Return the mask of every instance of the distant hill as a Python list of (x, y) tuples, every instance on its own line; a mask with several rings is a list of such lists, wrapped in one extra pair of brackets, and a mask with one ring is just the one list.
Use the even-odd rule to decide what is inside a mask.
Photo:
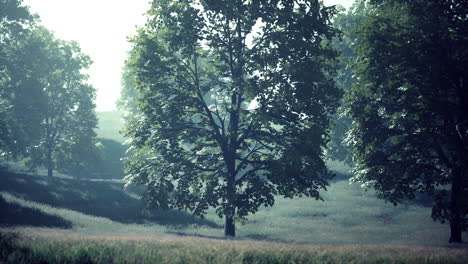
[(122, 144), (126, 140), (120, 132), (123, 129), (124, 125), (121, 112), (119, 111), (105, 111), (103, 112), (97, 112), (98, 122), (98, 127), (96, 131), (98, 138), (102, 138), (107, 139), (114, 140)]
[(104, 145), (104, 159), (100, 167), (100, 178), (121, 179), (124, 175), (122, 168), (123, 168), (123, 164), (121, 160), (125, 155), (127, 147), (123, 145), (125, 139), (120, 132), (124, 126), (121, 111), (106, 111), (104, 112), (97, 112), (98, 122), (98, 127), (96, 131), (98, 139)]

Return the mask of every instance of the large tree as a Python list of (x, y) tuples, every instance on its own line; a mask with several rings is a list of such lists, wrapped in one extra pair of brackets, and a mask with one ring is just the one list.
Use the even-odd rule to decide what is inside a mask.
[(340, 92), (327, 77), (334, 69), (335, 53), (325, 41), (336, 34), (329, 21), (335, 9), (323, 7), (318, 0), (299, 0), (291, 1), (275, 0), (183, 1), (155, 0), (152, 5), (147, 24), (133, 40), (134, 46), (128, 64), (135, 76), (135, 85), (138, 92), (138, 115), (128, 122), (126, 133), (131, 139), (130, 156), (126, 161), (127, 182), (144, 184), (148, 186), (145, 198), (152, 205), (159, 207), (174, 207), (193, 211), (196, 215), (203, 215), (209, 207), (215, 208), (218, 215), (225, 218), (225, 236), (235, 236), (235, 222), (257, 211), (259, 206), (273, 206), (275, 194), (291, 198), (298, 195), (321, 199), (319, 189), (325, 189), (331, 176), (323, 161), (323, 149), (326, 145), (329, 117), (336, 107)]
[(350, 111), (354, 120), (352, 131), (356, 163), (356, 180), (376, 189), (381, 196), (395, 204), (406, 198), (413, 198), (417, 192), (428, 192), (436, 197), (432, 217), (437, 220), (450, 222), (450, 242), (462, 242), (462, 231), (468, 228), (467, 212), (463, 190), (464, 184), (468, 177), (468, 51), (468, 21), (466, 16), (468, 9), (468, 1), (438, 0), (413, 0), (411, 1), (374, 1), (373, 10), (360, 29), (357, 45), (358, 49), (357, 82), (354, 86), (348, 100)]
[(30, 14), (27, 8), (22, 5), (22, 1), (16, 0), (0, 0), (0, 159), (16, 157), (19, 155), (24, 154), (28, 146), (32, 145), (38, 140), (37, 131), (39, 127), (41, 119), (40, 114), (43, 107), (42, 92), (36, 88), (33, 81), (28, 81), (28, 76), (31, 74), (33, 66), (29, 64), (24, 63), (32, 54), (27, 50), (21, 48), (34, 27), (34, 16)]
[(41, 91), (45, 105), (39, 130), (37, 132), (41, 137), (40, 142), (31, 148), (29, 165), (34, 166), (44, 165), (47, 169), (49, 177), (53, 175), (53, 170), (57, 168), (62, 169), (66, 172), (75, 171), (80, 167), (84, 169), (91, 161), (85, 158), (94, 155), (95, 135), (94, 129), (97, 125), (97, 119), (95, 113), (95, 106), (93, 101), (95, 97), (95, 89), (86, 82), (88, 77), (83, 71), (92, 63), (87, 55), (82, 54), (76, 42), (58, 40), (46, 28), (37, 28), (24, 43), (24, 49), (31, 53), (23, 65), (30, 65), (34, 66), (28, 79), (32, 82), (36, 89)]

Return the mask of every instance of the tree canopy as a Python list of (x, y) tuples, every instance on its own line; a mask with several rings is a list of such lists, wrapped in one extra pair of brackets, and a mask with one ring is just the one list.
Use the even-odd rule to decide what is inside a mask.
[(40, 122), (40, 117), (38, 116), (43, 106), (40, 100), (40, 91), (34, 88), (34, 83), (25, 81), (23, 77), (31, 74), (30, 68), (24, 64), (24, 60), (27, 56), (31, 56), (27, 50), (23, 50), (19, 48), (34, 27), (35, 23), (35, 17), (29, 13), (28, 8), (22, 5), (22, 1), (14, 0), (1, 0), (0, 3), (0, 155), (2, 159), (15, 157), (25, 152), (28, 147), (38, 140), (37, 132)]
[[(357, 1), (346, 12), (344, 8), (333, 18), (333, 26), (341, 33), (332, 39), (332, 45), (339, 54), (337, 71), (332, 76), (336, 84), (345, 94), (349, 92), (351, 88), (356, 81), (356, 76), (354, 68), (357, 62), (356, 58), (357, 38), (356, 31), (359, 31), (359, 27), (369, 11), (369, 6), (361, 1)], [(330, 135), (330, 141), (327, 147), (327, 156), (329, 159), (342, 161), (352, 166), (352, 152), (348, 142), (348, 132), (352, 123), (352, 119), (348, 113), (343, 99), (333, 119), (333, 126)]]
[(463, 182), (468, 176), (468, 133), (468, 89), (467, 84), (468, 76), (468, 28), (466, 15), (468, 10), (468, 3), (464, 1), (429, 1), (416, 0), (412, 1), (375, 1), (371, 13), (365, 20), (359, 30), (357, 44), (358, 63), (356, 67), (357, 81), (347, 99), (349, 109), (354, 121), (351, 132), (356, 164), (356, 175), (354, 180), (365, 183), (367, 187), (375, 188), (382, 197), (391, 202), (397, 204), (403, 199), (412, 198), (419, 192), (431, 193), (437, 198), (433, 210), (432, 217), (443, 222), (449, 220), (451, 228), (450, 242), (461, 242), (461, 231), (467, 229), (468, 223), (463, 202)]
[(33, 167), (43, 165), (47, 166), (50, 176), (56, 167), (62, 171), (75, 174), (89, 168), (91, 164), (95, 164), (99, 154), (95, 145), (96, 137), (94, 130), (97, 124), (94, 105), (95, 89), (87, 83), (87, 75), (82, 72), (91, 64), (90, 58), (81, 53), (77, 43), (58, 40), (46, 29), (35, 24), (36, 16), (29, 13), (28, 8), (22, 5), (22, 1), (14, 0), (1, 0), (0, 5), (0, 141), (0, 152), (2, 160), (20, 157), (28, 157), (28, 165)]
[(320, 198), (319, 189), (325, 189), (332, 175), (323, 162), (323, 149), (326, 145), (329, 119), (337, 104), (340, 93), (329, 76), (335, 69), (334, 61), (336, 54), (326, 41), (336, 34), (330, 21), (335, 9), (323, 7), (319, 1), (311, 0), (283, 1), (179, 1), (155, 0), (152, 5), (147, 23), (133, 40), (134, 47), (127, 63), (135, 77), (137, 116), (128, 122), (125, 134), (131, 138), (129, 151), (131, 155), (126, 161), (127, 182), (148, 185), (145, 198), (150, 204), (161, 208), (174, 207), (193, 211), (196, 215), (203, 215), (209, 207), (215, 208), (218, 215), (225, 218), (225, 236), (235, 236), (235, 222), (257, 211), (259, 206), (273, 206), (275, 194), (291, 198), (296, 195)]
[(86, 83), (88, 76), (82, 72), (91, 62), (88, 56), (82, 54), (76, 42), (58, 40), (45, 28), (39, 27), (26, 40), (22, 49), (30, 52), (32, 56), (26, 56), (24, 65), (29, 65), (32, 74), (29, 79), (34, 82), (35, 89), (41, 92), (41, 96), (44, 105), (41, 114), (41, 121), (39, 129), (36, 133), (40, 134), (40, 141), (30, 148), (30, 159), (29, 164), (33, 166), (44, 165), (48, 170), (48, 174), (52, 177), (53, 170), (58, 168), (66, 172), (76, 172), (89, 166), (97, 154), (94, 129), (97, 125), (97, 120), (94, 110), (95, 89), (90, 85)]

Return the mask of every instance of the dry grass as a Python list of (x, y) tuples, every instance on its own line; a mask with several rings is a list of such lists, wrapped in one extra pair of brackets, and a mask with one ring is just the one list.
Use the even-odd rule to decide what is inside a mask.
[[(49, 263), (79, 263), (85, 261), (89, 263), (466, 263), (468, 259), (468, 248), (433, 247), (390, 245), (329, 245), (265, 242), (246, 240), (232, 240), (169, 236), (158, 237), (144, 236), (104, 236), (42, 232), (22, 233), (18, 245), (31, 251), (22, 259), (27, 260), (31, 258)], [(18, 257), (19, 263), (27, 263)]]

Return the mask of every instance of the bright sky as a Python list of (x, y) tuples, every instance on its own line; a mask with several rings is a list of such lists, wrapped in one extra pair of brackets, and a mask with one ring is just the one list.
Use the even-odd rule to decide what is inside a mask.
[[(57, 38), (78, 41), (83, 52), (91, 57), (93, 63), (89, 70), (90, 82), (97, 90), (97, 97), (96, 101), (97, 111), (108, 111), (116, 109), (115, 103), (120, 95), (120, 80), (122, 67), (131, 45), (127, 41), (127, 37), (132, 36), (135, 32), (136, 25), (143, 25), (145, 21), (144, 13), (150, 8), (150, 0), (24, 0), (24, 4), (31, 7), (31, 12), (36, 13), (40, 16), (43, 25), (54, 32)], [(326, 5), (340, 4), (347, 8), (351, 5), (354, 0), (324, 0)]]

